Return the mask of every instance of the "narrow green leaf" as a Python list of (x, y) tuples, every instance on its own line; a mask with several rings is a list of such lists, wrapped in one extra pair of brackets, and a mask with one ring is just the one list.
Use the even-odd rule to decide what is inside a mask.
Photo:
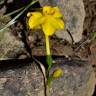
[(52, 66), (52, 56), (51, 55), (47, 55), (46, 57), (46, 61), (48, 65), (48, 72), (51, 68)]
[(52, 76), (52, 75), (48, 77), (47, 80), (47, 84), (49, 88), (51, 87), (52, 83), (52, 82), (54, 79)]

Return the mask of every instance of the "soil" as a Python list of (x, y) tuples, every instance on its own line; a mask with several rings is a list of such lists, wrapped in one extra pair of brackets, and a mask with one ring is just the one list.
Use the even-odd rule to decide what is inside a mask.
[[(79, 43), (75, 44), (72, 45), (68, 43), (68, 42), (61, 39), (59, 39), (55, 36), (50, 37), (50, 45), (52, 53), (52, 55), (59, 56), (64, 56), (68, 57), (68, 56), (72, 57), (77, 56), (75, 57), (79, 57), (84, 60), (88, 60), (92, 65), (95, 72), (96, 72), (96, 36), (95, 38), (96, 34), (96, 0), (83, 0), (84, 2), (85, 9), (86, 13), (85, 21), (84, 22), (84, 26), (83, 37), (81, 41)], [(45, 42), (44, 40), (45, 38), (43, 33), (41, 32), (37, 33), (39, 32), (36, 30), (34, 30), (34, 34), (30, 30), (26, 29), (25, 22), (26, 24), (25, 20), (24, 22), (25, 18), (24, 16), (22, 21), (21, 17), (20, 19), (20, 23), (19, 21), (16, 25), (10, 27), (12, 30), (12, 34), (14, 34), (18, 40), (19, 39), (20, 39), (25, 43), (27, 52), (29, 53), (27, 54), (31, 54), (37, 56), (45, 56), (46, 54), (45, 46)], [(30, 55), (27, 55), (24, 53), (20, 54), (15, 58), (19, 58), (19, 59), (28, 57)], [(7, 18), (6, 22), (5, 21), (5, 20), (2, 22), (6, 23), (7, 23), (10, 18)], [(93, 96), (95, 96), (96, 92), (95, 92)], [(25, 31), (27, 30), (27, 32)]]

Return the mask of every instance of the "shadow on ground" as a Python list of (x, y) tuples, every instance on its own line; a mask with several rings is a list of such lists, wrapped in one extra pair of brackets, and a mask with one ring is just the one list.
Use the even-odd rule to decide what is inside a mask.
[[(36, 61), (32, 58), (28, 58), (24, 59), (14, 59), (4, 60), (0, 61), (0, 71), (4, 71), (10, 69), (16, 69), (21, 68), (25, 66), (29, 66), (32, 62), (33, 64), (33, 61)], [(83, 65), (85, 61), (83, 61), (78, 58), (73, 58), (69, 60), (70, 59), (63, 56), (52, 56), (53, 58), (53, 62), (54, 60), (53, 64), (57, 63), (55, 64), (59, 63), (58, 64), (60, 63), (62, 66), (62, 64), (66, 64), (70, 66), (80, 66), (78, 67), (83, 66), (82, 63)], [(46, 61), (46, 56), (32, 56), (39, 61), (43, 64), (44, 64), (45, 68), (47, 68), (48, 67)]]

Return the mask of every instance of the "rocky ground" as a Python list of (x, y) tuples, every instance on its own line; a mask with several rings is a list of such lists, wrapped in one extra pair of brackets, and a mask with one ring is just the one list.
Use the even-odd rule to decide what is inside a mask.
[[(94, 75), (93, 68), (96, 73), (96, 18), (96, 0), (75, 0), (61, 0), (59, 3), (59, 0), (49, 0), (49, 3), (51, 3), (51, 5), (57, 5), (61, 8), (64, 15), (63, 19), (64, 19), (66, 25), (65, 26), (65, 30), (56, 32), (56, 34), (50, 38), (51, 51), (53, 56), (53, 62), (55, 62), (50, 73), (58, 67), (62, 68), (63, 69), (63, 73), (61, 77), (56, 79), (53, 83), (51, 92), (51, 96), (91, 96), (95, 96), (95, 91), (93, 95), (95, 80)], [(46, 51), (45, 50), (45, 45), (44, 36), (42, 32), (38, 32), (38, 30), (32, 30), (34, 31), (33, 33), (30, 29), (26, 31), (25, 27), (26, 22), (24, 21), (26, 16), (24, 13), (23, 21), (20, 17), (19, 20), (21, 21), (2, 32), (0, 32), (0, 86), (0, 96), (43, 96), (44, 94), (44, 90), (43, 77), (41, 72), (36, 63), (33, 59), (30, 58), (30, 54), (34, 56), (44, 64), (46, 63), (45, 60)], [(13, 0), (14, 2), (11, 0), (8, 0), (9, 4), (3, 3), (5, 4), (0, 3), (0, 15), (3, 16), (3, 13), (7, 13), (13, 10), (15, 10), (16, 4), (21, 7), (22, 5), (20, 0), (17, 3), (16, 0)], [(12, 14), (11, 18), (9, 17), (8, 17), (4, 19), (0, 19), (0, 28), (2, 28), (10, 19), (14, 17)], [(41, 5), (42, 5), (46, 4), (45, 0), (39, 0)], [(71, 34), (73, 38), (71, 38), (67, 31), (69, 31)], [(35, 6), (39, 6), (37, 3)], [(11, 7), (14, 5), (14, 8)], [(84, 5), (83, 7), (83, 3), (84, 1)]]

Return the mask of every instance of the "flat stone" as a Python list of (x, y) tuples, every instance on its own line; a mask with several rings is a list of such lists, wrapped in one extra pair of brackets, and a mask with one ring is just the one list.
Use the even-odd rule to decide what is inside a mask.
[[(17, 54), (23, 53), (22, 52), (26, 49), (24, 47), (24, 43), (16, 38), (11, 32), (12, 31), (8, 28), (6, 29), (2, 32), (0, 32), (0, 60), (9, 59), (15, 58)], [(0, 28), (2, 26), (3, 29), (4, 24), (0, 23)]]
[[(16, 60), (16, 62), (6, 62), (4, 61), (0, 62), (1, 65), (2, 63), (2, 68), (0, 65), (0, 95), (3, 96), (45, 96), (44, 93), (44, 79), (42, 73), (36, 63), (31, 63), (25, 62), (29, 60), (26, 59), (24, 62)], [(60, 68), (62, 69), (62, 75), (59, 77), (53, 80), (50, 93), (51, 92), (50, 96), (92, 96), (94, 90), (95, 84), (95, 78), (93, 70), (91, 66), (91, 65), (86, 62), (82, 61), (78, 59), (72, 58), (74, 59), (70, 59), (63, 57), (56, 57), (54, 62), (58, 62), (56, 63), (54, 63), (51, 70), (50, 69), (50, 74), (52, 74), (55, 69)], [(6, 67), (4, 66), (7, 65), (12, 65), (8, 67)], [(49, 92), (47, 95), (49, 96)], [(32, 62), (32, 60), (30, 61)], [(5, 62), (5, 64), (3, 63)]]
[(71, 43), (72, 43), (72, 39), (68, 32), (67, 31), (68, 29), (71, 34), (73, 38), (75, 43), (80, 41), (82, 39), (83, 25), (85, 16), (85, 12), (83, 2), (83, 0), (78, 0), (80, 1), (76, 0), (43, 0), (44, 1), (48, 1), (49, 3), (50, 4), (46, 3), (41, 3), (42, 0), (41, 0), (40, 1), (41, 5), (46, 5), (46, 4), (50, 5), (49, 4), (53, 6), (59, 6), (57, 7), (61, 8), (62, 14), (64, 15), (63, 17), (65, 24), (65, 28), (64, 30), (60, 30), (56, 32), (56, 36), (59, 38), (65, 39), (66, 40), (70, 42)]
[[(32, 63), (32, 65), (28, 63), (26, 67), (26, 64), (23, 63), (23, 67), (21, 62), (21, 65), (18, 61), (17, 66), (17, 67), (15, 66), (15, 70), (13, 67), (14, 65), (13, 61), (12, 64), (10, 61), (10, 63), (12, 66), (10, 66), (11, 68), (6, 68), (4, 69), (0, 67), (0, 96), (44, 96), (44, 87), (43, 80), (43, 76), (40, 70), (36, 64)], [(4, 64), (5, 63), (1, 63), (0, 61), (0, 64)], [(5, 65), (5, 67), (7, 63), (8, 64), (7, 62)]]
[(57, 62), (59, 62), (58, 64), (54, 64), (50, 72), (51, 75), (53, 73), (55, 69), (60, 68), (62, 69), (62, 75), (58, 78), (55, 79), (52, 84), (51, 91), (51, 96), (92, 96), (93, 92), (94, 92), (95, 84), (95, 75), (91, 66), (92, 65), (87, 63), (89, 62), (80, 61), (82, 60), (76, 59), (74, 58), (69, 60), (65, 59), (62, 58), (61, 61), (63, 60), (63, 63), (60, 63), (60, 61)]

